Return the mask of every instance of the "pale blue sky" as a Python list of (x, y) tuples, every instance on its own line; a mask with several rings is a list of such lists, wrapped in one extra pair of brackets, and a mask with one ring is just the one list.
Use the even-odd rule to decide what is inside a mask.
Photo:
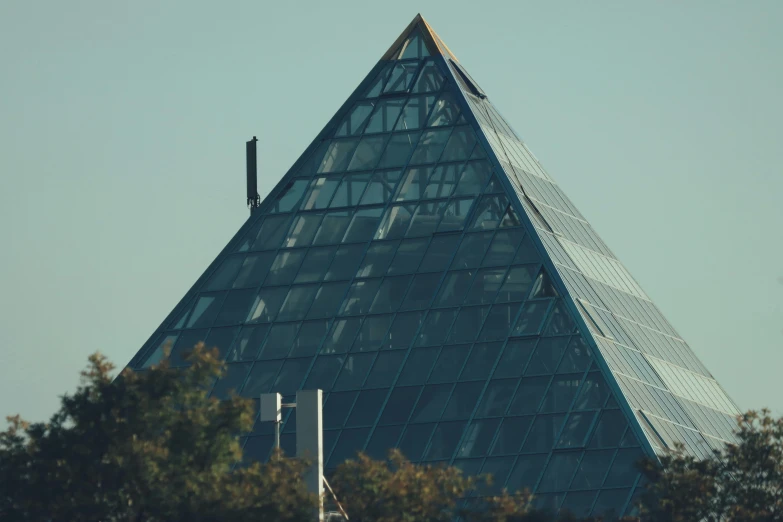
[(417, 12), (423, 14), (612, 249), (742, 409), (768, 407), (783, 415), (783, 231), (781, 152), (783, 112), (783, 1), (625, 2), (394, 1), (280, 2), (136, 2), (7, 0), (0, 3), (0, 309), (0, 416), (17, 412), (38, 421), (53, 413), (60, 393), (74, 389), (88, 354), (99, 349), (121, 366), (128, 361), (248, 216), (244, 201), (244, 140), (259, 137), (260, 170), (259, 191), (265, 196)]

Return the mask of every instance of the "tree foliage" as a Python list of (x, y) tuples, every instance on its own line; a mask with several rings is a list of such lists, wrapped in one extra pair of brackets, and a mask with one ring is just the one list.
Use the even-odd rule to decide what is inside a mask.
[(741, 522), (751, 521), (766, 522), (783, 521), (783, 419), (774, 419), (768, 410), (758, 412), (750, 411), (740, 417), (736, 434), (736, 443), (714, 452), (711, 458), (699, 460), (680, 451), (662, 457), (660, 464), (650, 461), (644, 464), (644, 473), (650, 483), (642, 505), (643, 518), (647, 520), (679, 522), (704, 520), (711, 521), (723, 520)]
[(113, 367), (102, 355), (92, 355), (76, 393), (62, 397), (61, 407), (47, 423), (28, 423), (17, 417), (9, 418), (10, 428), (0, 434), (0, 521), (135, 521), (139, 522), (228, 520), (237, 521), (291, 521), (308, 519), (316, 500), (308, 495), (301, 480), (301, 462), (285, 459), (233, 469), (242, 456), (238, 435), (253, 428), (253, 402), (235, 397), (223, 402), (208, 397), (208, 389), (224, 370), (216, 351), (207, 351), (200, 344), (190, 356), (188, 369), (171, 369), (166, 362), (145, 372), (124, 371), (115, 381), (111, 376)]

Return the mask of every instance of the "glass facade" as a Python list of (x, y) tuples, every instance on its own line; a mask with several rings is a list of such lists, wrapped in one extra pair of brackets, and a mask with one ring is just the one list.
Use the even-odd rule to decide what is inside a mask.
[[(300, 389), (324, 389), (324, 447), (327, 472), (360, 450), (378, 458), (395, 446), (415, 462), (455, 464), (468, 473), (492, 473), (496, 489), (473, 491), (472, 496), (490, 495), (498, 488), (533, 490), (538, 507), (592, 515), (625, 514), (641, 481), (634, 462), (681, 443), (696, 456), (731, 440), (737, 408), (493, 106), (485, 94), (420, 17), (400, 43), (384, 57), (130, 363), (139, 372), (162, 359), (165, 344), (172, 344), (171, 364), (183, 365), (182, 353), (199, 341), (220, 348), (229, 370), (214, 386), (213, 396), (224, 398), (232, 391), (251, 398), (274, 390), (288, 396)], [(272, 428), (258, 423), (244, 439), (248, 458), (267, 459), (273, 444)], [(291, 454), (295, 438), (294, 417), (287, 413), (280, 443)]]

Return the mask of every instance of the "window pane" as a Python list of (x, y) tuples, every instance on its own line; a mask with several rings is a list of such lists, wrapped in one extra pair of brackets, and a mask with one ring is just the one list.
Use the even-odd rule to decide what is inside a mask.
[(491, 484), (481, 484), (479, 487), (479, 494), (486, 495), (499, 495), (501, 492), (511, 470), (513, 463), (513, 459), (501, 458), (490, 458), (486, 460), (480, 473), (493, 476), (493, 480)]
[(345, 363), (334, 385), (334, 390), (359, 389), (367, 376), (375, 358), (375, 353), (364, 353), (362, 354), (352, 354), (347, 356)]
[(457, 384), (445, 409), (442, 418), (445, 420), (468, 419), (471, 415), (475, 407), (484, 384), (483, 382), (462, 382)]
[(429, 178), (432, 173), (433, 167), (413, 167), (408, 169), (403, 180), (399, 186), (395, 201), (407, 201), (420, 199), (422, 197)]
[(418, 274), (414, 277), (400, 310), (409, 310), (426, 308), (429, 304), (438, 288), (440, 280), (440, 274)]
[(395, 169), (393, 170), (377, 171), (373, 174), (369, 185), (361, 200), (361, 205), (381, 204), (387, 202), (394, 192), (396, 184), (401, 179), (401, 170)]
[(472, 150), (476, 143), (476, 137), (470, 126), (456, 127), (452, 133), (441, 157), (441, 161), (456, 161), (468, 159)]
[(465, 307), (460, 310), (459, 315), (448, 337), (448, 343), (452, 343), (471, 342), (476, 339), (489, 309), (488, 305), (484, 307)]
[(366, 280), (356, 281), (352, 284), (340, 310), (340, 315), (349, 315), (364, 314), (368, 312), (374, 297), (377, 292), (381, 282), (379, 279)]
[(343, 136), (360, 134), (363, 126), (374, 106), (374, 102), (358, 102), (347, 116), (336, 132), (334, 136)]
[(364, 136), (361, 140), (348, 167), (348, 170), (369, 170), (374, 168), (379, 161), (389, 135), (382, 135), (380, 136)]
[(236, 278), (233, 283), (233, 288), (256, 287), (262, 283), (268, 272), (276, 255), (271, 252), (265, 252), (260, 254), (253, 254), (249, 255), (245, 258), (241, 268)]
[(448, 382), (455, 382), (461, 371), (470, 351), (470, 345), (459, 345), (457, 346), (444, 346), (441, 351), (436, 363), (429, 378), (429, 382), (433, 383)]
[(408, 133), (396, 133), (392, 135), (385, 150), (379, 165), (380, 168), (399, 167), (403, 166), (408, 162), (408, 158), (418, 142), (418, 133), (412, 132)]
[(567, 453), (557, 453), (553, 454), (537, 490), (541, 492), (559, 491), (566, 490), (576, 469), (580, 456), (580, 452), (569, 452)]
[(439, 348), (424, 348), (411, 351), (398, 380), (398, 385), (403, 385), (424, 384), (430, 372), (439, 353)]
[(439, 385), (431, 385), (425, 386), (420, 396), (409, 422), (429, 422), (439, 420), (442, 412), (448, 401), (453, 388), (453, 384), (441, 384)]
[(308, 184), (307, 180), (295, 180), (288, 183), (278, 194), (274, 203), (269, 211), (270, 213), (283, 212), (289, 212), (296, 209), (298, 203)]
[(516, 229), (501, 230), (496, 233), (491, 245), (482, 263), (482, 266), (503, 266), (511, 264), (512, 260), (519, 244), (525, 232), (520, 228)]
[(286, 238), (283, 243), (283, 246), (288, 248), (298, 246), (306, 246), (310, 245), (320, 225), (323, 213), (309, 213), (307, 214), (301, 214), (296, 217), (293, 222)]
[(299, 389), (303, 379), (312, 361), (312, 358), (305, 358), (301, 359), (289, 359), (285, 361), (281, 370), (277, 377), (272, 390), (285, 395), (293, 394)]
[(416, 207), (412, 205), (395, 205), (388, 208), (375, 235), (374, 239), (393, 239), (402, 237), (405, 233), (410, 223), (411, 218)]
[(416, 149), (410, 161), (411, 164), (434, 163), (439, 159), (451, 132), (449, 128), (427, 131), (423, 133)]
[(644, 454), (641, 449), (635, 448), (623, 449), (618, 450), (617, 454), (604, 482), (604, 487), (625, 487), (633, 485), (639, 473), (638, 464), (644, 458)]
[(389, 267), (388, 272), (389, 275), (403, 274), (415, 272), (426, 250), (428, 239), (406, 239), (399, 244), (392, 262)]
[(571, 341), (562, 359), (558, 368), (557, 373), (583, 372), (588, 368), (591, 360), (591, 356), (589, 348), (581, 336), (573, 336)]
[(419, 268), (420, 272), (439, 271), (443, 271), (448, 265), (460, 240), (460, 236), (456, 234), (448, 234), (446, 235), (438, 235), (434, 236), (427, 249), (424, 257)]
[(540, 408), (540, 412), (551, 412), (568, 411), (581, 382), (581, 374), (566, 374), (556, 376), (553, 380)]
[(423, 67), (421, 72), (412, 90), (413, 93), (426, 92), (434, 92), (439, 90), (443, 84), (444, 80), (435, 63), (428, 60)]
[(540, 332), (542, 323), (549, 308), (550, 300), (544, 300), (542, 301), (529, 301), (524, 304), (521, 312), (514, 329), (513, 335), (536, 335)]
[(395, 277), (386, 277), (380, 287), (370, 308), (370, 313), (376, 313), (395, 312), (399, 307), (405, 294), (412, 276), (399, 276)]
[(476, 195), (480, 193), (486, 184), (492, 174), (492, 168), (488, 161), (485, 160), (469, 161), (461, 175), (455, 191), (455, 195)]
[(361, 428), (357, 429), (346, 429), (342, 431), (326, 466), (330, 468), (335, 467), (345, 460), (354, 457), (358, 452), (362, 450), (370, 430), (369, 428)]
[(348, 284), (347, 282), (338, 282), (336, 283), (326, 283), (321, 286), (316, 294), (311, 306), (307, 314), (307, 319), (326, 318), (334, 316), (343, 300)]
[(373, 82), (368, 89), (366, 95), (365, 93), (365, 98), (370, 98), (377, 97), (381, 93), (383, 86), (391, 71), (393, 67), (393, 63), (387, 63), (379, 72), (377, 76)]
[(334, 322), (321, 350), (322, 353), (343, 353), (348, 352), (360, 327), (361, 318), (349, 318), (347, 319), (339, 319)]
[(559, 448), (583, 447), (585, 444), (585, 439), (589, 430), (592, 426), (593, 420), (596, 414), (593, 412), (583, 412), (579, 413), (573, 413), (569, 416), (559, 440), (558, 445)]
[(559, 414), (554, 415), (541, 415), (537, 416), (525, 442), (522, 451), (525, 453), (532, 453), (548, 451), (554, 446), (555, 439), (559, 434), (565, 415)]
[(381, 460), (387, 458), (389, 450), (395, 447), (402, 431), (403, 426), (387, 426), (376, 428), (366, 447), (365, 453), (372, 459)]
[(519, 452), (526, 436), (528, 430), (533, 420), (532, 416), (524, 417), (510, 417), (504, 418), (493, 447), (491, 453), (493, 455), (515, 454)]
[(216, 319), (214, 324), (217, 326), (233, 324), (237, 324), (243, 322), (247, 316), (250, 307), (253, 303), (256, 295), (256, 289), (246, 289), (242, 290), (234, 290), (229, 292)]
[(291, 348), (298, 329), (298, 323), (283, 323), (281, 324), (274, 324), (271, 328), (262, 348), (259, 359), (274, 359), (286, 357)]
[(493, 305), (486, 319), (479, 339), (484, 341), (505, 339), (510, 333), (511, 328), (517, 312), (519, 308), (519, 304), (511, 304), (509, 305)]
[(546, 455), (528, 455), (518, 458), (516, 463), (508, 479), (506, 486), (509, 492), (514, 492), (526, 489), (532, 490), (537, 483), (548, 456)]
[(455, 452), (457, 444), (458, 444), (465, 426), (465, 422), (451, 422), (447, 423), (442, 423), (437, 426), (434, 432), (429, 446), (424, 456), (424, 460), (434, 460), (451, 458)]
[(338, 428), (342, 427), (356, 399), (358, 392), (352, 392), (330, 393), (323, 407), (323, 427), (326, 429)]
[(423, 320), (424, 312), (412, 312), (410, 313), (401, 313), (397, 314), (387, 336), (382, 348), (386, 350), (398, 350), (407, 349), (415, 337)]
[(493, 229), (497, 227), (503, 217), (508, 206), (508, 201), (504, 195), (497, 195), (493, 196), (485, 196), (481, 198), (474, 218), (470, 228), (474, 230), (478, 229), (483, 230)]
[(525, 265), (523, 266), (515, 266), (510, 269), (500, 290), (497, 300), (498, 302), (519, 301), (525, 299), (532, 284), (536, 268), (531, 265)]
[(356, 277), (362, 278), (369, 277), (378, 277), (385, 274), (391, 261), (395, 254), (399, 243), (395, 241), (392, 242), (372, 243), (368, 249), (357, 273)]
[(532, 242), (529, 235), (526, 235), (523, 240), (521, 245), (518, 250), (514, 260), (514, 264), (525, 263), (532, 263), (536, 264), (540, 263), (540, 258), (535, 247)]
[(282, 361), (264, 361), (255, 363), (240, 395), (247, 398), (257, 398), (263, 393), (268, 393), (274, 383), (276, 376), (282, 365)]
[(506, 269), (505, 268), (482, 269), (478, 271), (478, 274), (472, 284), (466, 300), (466, 304), (490, 304), (495, 301), (495, 297), (506, 275)]
[[(364, 385), (364, 388), (389, 388), (397, 376), (406, 353), (402, 351), (381, 352), (376, 359), (372, 369)], [(386, 392), (384, 389), (384, 397)]]
[(287, 293), (287, 288), (264, 288), (260, 290), (248, 315), (247, 322), (270, 322), (274, 319)]
[[(477, 417), (500, 416), (504, 414), (517, 386), (517, 381), (514, 379), (504, 379), (500, 380), (492, 380), (485, 391), (476, 414)], [(470, 362), (465, 369), (466, 372), (470, 367)]]
[(447, 201), (441, 201), (430, 203), (420, 203), (417, 208), (413, 217), (409, 228), (406, 235), (409, 237), (430, 235), (435, 232), (446, 208)]
[(321, 356), (317, 358), (304, 385), (304, 389), (321, 389), (325, 391), (331, 390), (336, 377), (342, 366), (342, 357), (331, 355), (329, 356)]
[(351, 211), (345, 210), (341, 211), (333, 211), (326, 213), (313, 241), (314, 245), (331, 244), (340, 243), (351, 221), (352, 217)]
[(357, 144), (358, 139), (350, 139), (346, 140), (335, 140), (331, 142), (316, 173), (322, 173), (339, 172), (345, 170)]
[(456, 306), (462, 303), (475, 273), (476, 272), (468, 270), (469, 271), (448, 272), (433, 305), (438, 307), (451, 306)]
[(328, 329), (328, 321), (322, 320), (318, 321), (310, 321), (303, 323), (299, 330), (298, 335), (293, 345), (291, 353), (292, 357), (310, 356), (316, 354), (321, 342), (326, 334)]
[(228, 327), (226, 328), (212, 328), (204, 342), (205, 348), (210, 349), (217, 348), (219, 353), (218, 358), (223, 361), (239, 329), (238, 327)]
[(380, 349), (380, 345), (386, 336), (394, 315), (383, 315), (381, 316), (370, 316), (366, 317), (352, 347), (352, 351), (376, 351)]
[(561, 335), (573, 333), (575, 331), (576, 327), (563, 301), (557, 300), (555, 305), (544, 328), (543, 335)]
[(475, 268), (479, 266), (481, 261), (491, 242), (492, 236), (492, 232), (487, 232), (476, 234), (465, 234), (455, 257), (451, 265), (451, 269), (470, 268)]
[[(378, 425), (400, 424), (406, 422), (418, 397), (421, 387), (396, 387), (393, 390), (385, 407)], [(413, 458), (409, 454), (409, 458)]]
[(460, 377), (460, 381), (473, 380), (479, 380), (484, 381), (488, 378), (501, 350), (502, 343), (479, 343), (474, 346)]
[(215, 319), (219, 311), (226, 293), (222, 293), (201, 295), (196, 302), (187, 324), (187, 328), (196, 328), (210, 326)]
[(294, 281), (296, 283), (319, 282), (323, 279), (328, 269), (332, 259), (336, 251), (336, 247), (325, 247), (321, 248), (312, 248), (307, 251), (298, 273)]
[(244, 260), (244, 255), (228, 257), (210, 277), (204, 286), (204, 290), (208, 291), (213, 290), (222, 290), (230, 288)]
[(399, 444), (400, 451), (410, 460), (414, 461), (419, 461), (435, 428), (435, 423), (431, 424), (410, 425), (406, 429)]
[(430, 55), (418, 29), (416, 29), (401, 48), (399, 59), (409, 59), (426, 57)]
[(366, 245), (362, 244), (360, 245), (343, 245), (339, 247), (327, 272), (325, 278), (326, 281), (342, 280), (351, 279), (354, 275), (361, 260)]
[(531, 291), (530, 299), (553, 297), (557, 297), (558, 294), (545, 270), (542, 268), (540, 273), (538, 275)]
[(469, 213), (473, 203), (473, 198), (461, 199), (454, 199), (450, 201), (445, 209), (443, 217), (438, 227), (438, 232), (442, 232), (463, 229), (465, 220)]
[(392, 131), (405, 101), (404, 97), (403, 98), (389, 99), (379, 101), (374, 112), (369, 121), (365, 129), (365, 134), (384, 132), (388, 132)]
[(579, 395), (574, 404), (574, 409), (582, 410), (583, 409), (592, 409), (602, 407), (611, 393), (607, 384), (599, 372), (591, 372), (585, 380)]
[[(382, 210), (381, 208), (360, 209), (355, 213), (342, 241), (345, 243), (366, 241), (372, 238), (377, 228), (381, 218)], [(358, 264), (359, 259), (355, 260)]]
[(609, 448), (618, 446), (622, 435), (625, 431), (627, 424), (624, 416), (620, 410), (608, 410), (603, 412), (599, 421), (595, 429), (589, 444), (589, 448)]
[(323, 209), (327, 207), (339, 183), (340, 179), (322, 177), (318, 177), (311, 182), (310, 187), (302, 205), (302, 210), (319, 209)]
[(435, 167), (428, 181), (423, 194), (423, 198), (442, 198), (449, 197), (456, 185), (457, 178), (462, 167), (462, 163), (456, 163), (452, 164), (440, 164)]
[(457, 452), (457, 457), (478, 457), (486, 455), (501, 419), (487, 419), (475, 421), (469, 426)]
[(304, 318), (318, 290), (318, 285), (306, 285), (302, 286), (296, 286), (291, 288), (277, 316), (278, 321), (300, 320)]
[(620, 511), (625, 504), (630, 491), (629, 489), (615, 489), (611, 490), (604, 490), (600, 492), (593, 508), (593, 515), (600, 515), (603, 520), (610, 520), (615, 519), (621, 515)]
[(517, 339), (508, 341), (494, 374), (494, 378), (505, 377), (517, 377), (521, 376), (536, 345), (536, 339), (529, 339), (521, 340)]
[(260, 326), (243, 327), (236, 341), (231, 348), (226, 358), (226, 362), (245, 361), (250, 361), (255, 360), (264, 339), (268, 330), (268, 325), (258, 325)]
[(602, 451), (586, 451), (579, 465), (571, 487), (573, 489), (596, 489), (601, 487), (608, 468), (614, 455), (614, 450)]
[(422, 127), (436, 98), (433, 94), (428, 96), (411, 96), (406, 104), (404, 109), (395, 126), (395, 130), (415, 130)]
[(446, 126), (455, 124), (459, 115), (459, 108), (454, 96), (451, 92), (444, 92), (436, 103), (432, 114), (429, 119), (427, 126)]
[[(286, 225), (291, 217), (287, 216), (267, 216), (264, 220), (259, 229), (256, 237), (252, 242), (251, 250), (273, 250), (278, 248), (287, 230)], [(239, 250), (244, 250), (241, 246)]]
[(367, 172), (360, 174), (350, 174), (345, 176), (336, 191), (329, 206), (332, 208), (358, 205), (364, 191), (371, 177)]
[(539, 340), (537, 347), (529, 363), (525, 375), (539, 375), (543, 374), (548, 375), (553, 374), (569, 341), (569, 338), (559, 337), (561, 338), (544, 338)]
[(390, 76), (384, 89), (384, 93), (403, 92), (407, 90), (414, 77), (418, 68), (419, 60), (411, 61), (397, 62)]
[(352, 410), (345, 424), (346, 427), (372, 426), (379, 415), (384, 400), (387, 394), (387, 390), (366, 390), (360, 392)]
[(550, 381), (550, 377), (526, 377), (521, 381), (509, 410), (509, 414), (515, 415), (520, 414), (537, 412), (542, 399), (548, 387)]
[(293, 280), (306, 254), (306, 250), (284, 250), (279, 251), (273, 262), (265, 281), (265, 286), (290, 284)]
[(457, 310), (431, 310), (419, 334), (416, 345), (420, 346), (435, 345), (442, 344), (451, 325), (457, 314)]

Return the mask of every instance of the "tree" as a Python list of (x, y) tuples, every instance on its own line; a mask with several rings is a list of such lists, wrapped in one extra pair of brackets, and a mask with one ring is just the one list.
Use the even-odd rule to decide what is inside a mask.
[(783, 419), (774, 419), (768, 410), (750, 411), (739, 418), (735, 444), (726, 445), (722, 450), (714, 452), (710, 459), (698, 460), (681, 452), (675, 452), (662, 458), (660, 464), (650, 461), (644, 464), (643, 471), (650, 483), (642, 504), (643, 519), (672, 522), (706, 520), (751, 521), (768, 522), (783, 521)]
[(292, 459), (274, 459), (269, 463), (235, 467), (242, 457), (238, 434), (250, 431), (254, 419), (252, 401), (234, 397), (222, 402), (207, 396), (212, 383), (225, 371), (216, 350), (209, 351), (198, 345), (189, 356), (189, 368), (169, 368), (167, 361), (144, 372), (125, 371), (113, 382), (111, 375), (113, 367), (102, 355), (91, 355), (88, 368), (82, 372), (82, 383), (73, 395), (62, 396), (61, 406), (48, 423), (27, 423), (17, 416), (9, 419), (10, 428), (0, 434), (0, 521), (113, 521), (120, 522), (197, 521), (309, 521), (315, 501), (306, 491), (301, 479), (302, 463)]
[(456, 467), (419, 465), (411, 463), (397, 450), (391, 450), (387, 461), (374, 460), (361, 453), (356, 459), (349, 459), (338, 467), (332, 480), (338, 499), (349, 515), (351, 522), (413, 522), (417, 521), (450, 522), (461, 516), (463, 520), (503, 522), (509, 520), (520, 520), (531, 521), (539, 515), (529, 511), (531, 497), (527, 492), (510, 495), (504, 491), (494, 495), (483, 497), (481, 503), (473, 503), (468, 507), (460, 508), (461, 500), (474, 490), (480, 490), (488, 485), (488, 477), (479, 478), (467, 477)]

